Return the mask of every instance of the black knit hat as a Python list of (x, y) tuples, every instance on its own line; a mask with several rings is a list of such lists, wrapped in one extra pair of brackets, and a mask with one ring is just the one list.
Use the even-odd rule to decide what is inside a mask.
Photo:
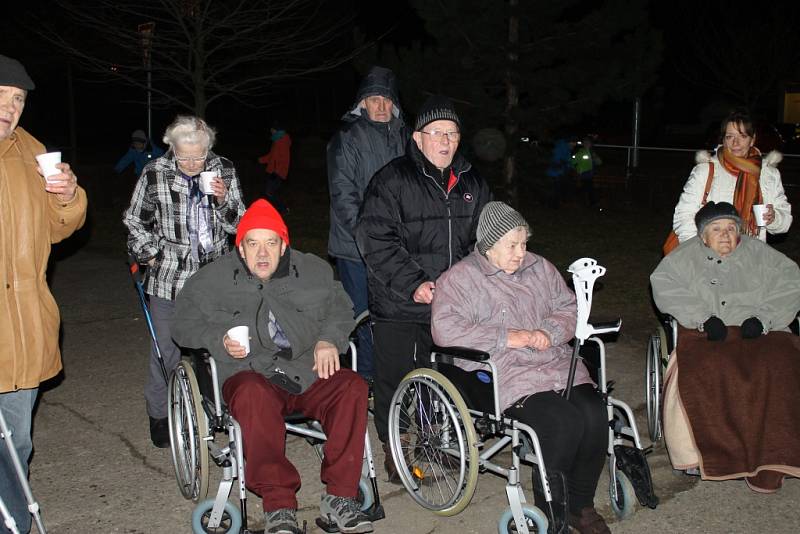
[(27, 73), (23, 65), (18, 61), (12, 58), (0, 54), (0, 85), (15, 87), (28, 91), (35, 89), (35, 84)]
[(702, 236), (703, 231), (708, 224), (716, 220), (723, 219), (732, 219), (741, 227), (741, 218), (735, 207), (731, 204), (727, 202), (716, 202), (710, 201), (698, 211), (695, 217), (695, 223), (697, 227), (698, 236)]
[(485, 255), (488, 250), (508, 232), (520, 226), (524, 227), (529, 235), (531, 233), (529, 225), (521, 214), (503, 202), (497, 201), (487, 202), (479, 217), (476, 233), (477, 241), (476, 245), (479, 253)]
[(415, 131), (420, 131), (429, 123), (439, 120), (449, 120), (455, 122), (459, 129), (461, 128), (460, 120), (454, 108), (452, 103), (447, 97), (440, 95), (431, 95), (423, 104), (419, 111), (415, 127)]

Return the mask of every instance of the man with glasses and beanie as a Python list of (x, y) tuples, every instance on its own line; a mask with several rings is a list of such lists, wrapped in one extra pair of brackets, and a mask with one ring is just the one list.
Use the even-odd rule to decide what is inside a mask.
[[(26, 476), (32, 449), (31, 433), (32, 413), (40, 383), (57, 375), (62, 368), (59, 346), (59, 310), (47, 285), (46, 272), (52, 244), (64, 240), (84, 224), (88, 199), (69, 164), (56, 164), (60, 172), (44, 179), (35, 157), (46, 152), (45, 147), (18, 124), (29, 92), (36, 88), (22, 64), (14, 59), (0, 55), (0, 259), (0, 282), (2, 286), (0, 297), (0, 394), (0, 410), (8, 427), (15, 450)], [(0, 497), (11, 515), (19, 532), (30, 532), (31, 515), (4, 437), (0, 442)], [(0, 520), (0, 533), (8, 531)]]
[[(231, 250), (230, 236), (234, 235), (244, 208), (239, 180), (233, 162), (211, 151), (217, 133), (199, 117), (179, 116), (167, 129), (163, 141), (170, 146), (167, 153), (146, 165), (135, 187), (130, 206), (124, 213), (123, 221), (129, 231), (128, 249), (137, 262), (147, 266), (144, 281), (144, 291), (148, 295), (150, 312), (165, 371), (169, 374), (180, 360), (180, 350), (173, 341), (170, 329), (175, 297), (187, 279), (201, 267)], [(150, 353), (148, 378), (145, 388), (145, 397), (150, 424), (151, 441), (158, 448), (170, 447), (167, 419), (167, 383), (155, 346)], [(217, 173), (211, 181), (211, 193), (204, 193), (200, 187), (200, 174), (203, 170)]]
[(399, 478), (388, 447), (388, 415), (391, 398), (402, 377), (417, 365), (426, 365), (432, 344), (430, 327), (431, 305), (436, 279), (445, 271), (468, 254), (474, 245), (478, 219), (483, 207), (490, 199), (490, 191), (486, 182), (457, 150), (461, 135), (461, 121), (449, 99), (435, 94), (428, 98), (420, 109), (406, 155), (389, 163), (374, 176), (367, 189), (356, 228), (357, 243), (368, 269), (369, 309), (374, 322), (375, 352), (375, 424), (386, 455), (385, 466), (390, 481), (397, 483)]

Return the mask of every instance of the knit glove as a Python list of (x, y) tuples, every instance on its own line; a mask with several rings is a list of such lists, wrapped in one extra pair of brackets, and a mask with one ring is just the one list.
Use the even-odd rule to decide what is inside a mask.
[(703, 327), (709, 341), (724, 341), (727, 335), (727, 328), (721, 319), (715, 316), (712, 316), (703, 323)]
[(764, 331), (763, 323), (756, 317), (750, 317), (743, 322), (741, 326), (741, 332), (742, 338), (749, 339), (756, 338), (762, 335)]

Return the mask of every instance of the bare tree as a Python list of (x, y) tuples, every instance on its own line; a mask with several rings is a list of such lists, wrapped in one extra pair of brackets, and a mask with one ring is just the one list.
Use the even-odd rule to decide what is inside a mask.
[(796, 29), (800, 17), (800, 2), (766, 2), (758, 6), (757, 13), (753, 17), (743, 16), (742, 11), (731, 9), (728, 2), (715, 0), (707, 2), (692, 3), (691, 9), (672, 8), (674, 26), (683, 30), (676, 42), (682, 53), (675, 56), (674, 65), (681, 75), (694, 84), (706, 87), (731, 98), (738, 103), (753, 108), (776, 101), (777, 88), (797, 74), (797, 65), (800, 60), (800, 32)]
[[(58, 17), (58, 31), (41, 30), (40, 34), (77, 60), (83, 69), (102, 81), (118, 81), (146, 89), (148, 69), (151, 73), (153, 95), (161, 102), (204, 116), (209, 105), (226, 96), (252, 106), (265, 97), (277, 82), (331, 69), (351, 59), (354, 54), (346, 33), (353, 18), (332, 2), (307, 0), (55, 0), (64, 17)], [(149, 49), (149, 62), (144, 51)]]

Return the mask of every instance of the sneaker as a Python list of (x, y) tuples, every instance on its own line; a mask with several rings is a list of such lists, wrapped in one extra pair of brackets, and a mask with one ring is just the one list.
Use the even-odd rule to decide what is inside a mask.
[(151, 441), (156, 448), (168, 448), (172, 445), (170, 443), (168, 418), (155, 418), (149, 417)]
[(360, 504), (355, 498), (349, 497), (341, 497), (324, 493), (321, 499), (320, 510), (320, 516), (322, 521), (327, 523), (331, 526), (335, 524), (340, 532), (345, 533), (368, 533), (373, 532), (373, 527), (372, 523), (364, 512), (360, 510)]
[(265, 534), (302, 534), (302, 530), (298, 526), (296, 515), (296, 510), (287, 508), (283, 508), (271, 512), (265, 511)]

